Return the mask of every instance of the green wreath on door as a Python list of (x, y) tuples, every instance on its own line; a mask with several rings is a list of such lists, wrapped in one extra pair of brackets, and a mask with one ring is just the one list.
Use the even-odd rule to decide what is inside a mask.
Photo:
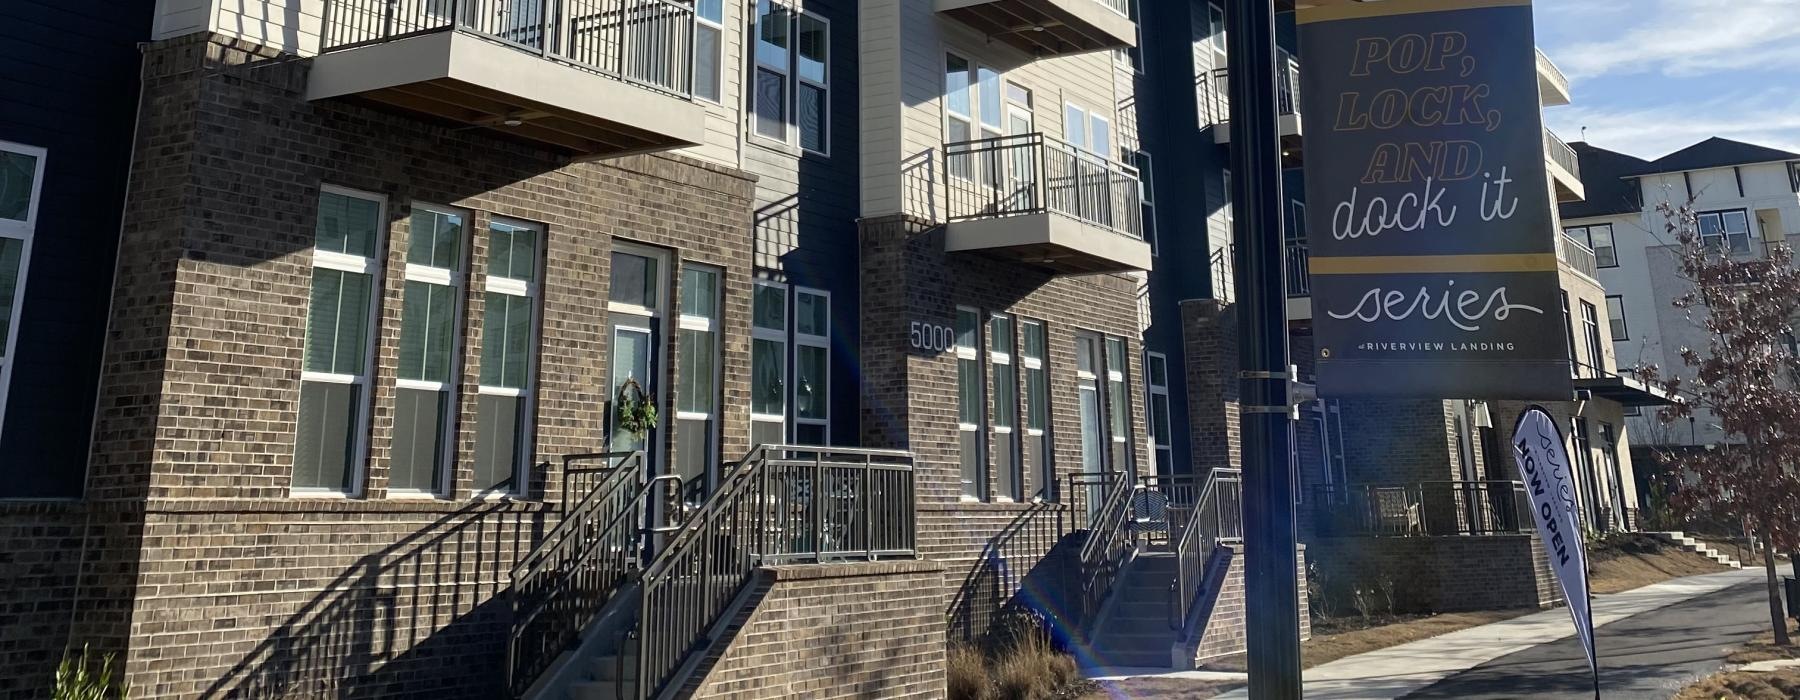
[(650, 431), (656, 428), (658, 423), (658, 413), (655, 403), (647, 391), (633, 378), (628, 378), (619, 388), (615, 404), (615, 424), (618, 429), (639, 438), (643, 437)]

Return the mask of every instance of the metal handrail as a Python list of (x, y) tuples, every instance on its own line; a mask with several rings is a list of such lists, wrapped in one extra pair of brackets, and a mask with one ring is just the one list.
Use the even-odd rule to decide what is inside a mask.
[(1093, 623), (1101, 606), (1111, 591), (1132, 543), (1130, 528), (1132, 509), (1131, 496), (1138, 491), (1129, 472), (1118, 472), (1110, 484), (1104, 500), (1089, 522), (1088, 535), (1078, 553), (1078, 571), (1080, 578), (1078, 606), (1079, 625), (1085, 628)]
[(727, 465), (718, 490), (675, 532), (643, 573), (641, 604), (637, 626), (640, 635), (636, 697), (648, 698), (673, 680), (690, 655), (704, 650), (714, 625), (753, 578), (757, 567), (778, 563), (873, 560), (916, 556), (916, 520), (913, 458), (911, 453), (889, 450), (768, 445), (756, 447), (743, 460)]
[(687, 99), (692, 93), (695, 18), (693, 4), (670, 0), (325, 0), (321, 52), (344, 50), (449, 30), (479, 36), (522, 51)]
[(1289, 239), (1285, 242), (1286, 264), (1286, 282), (1287, 296), (1291, 298), (1307, 297), (1311, 296), (1310, 261), (1310, 250), (1308, 241), (1296, 239)]
[(1204, 577), (1203, 567), (1210, 552), (1222, 541), (1241, 541), (1243, 537), (1242, 498), (1242, 482), (1241, 469), (1213, 469), (1208, 475), (1187, 521), (1175, 539), (1176, 568), (1171, 585), (1170, 625), (1172, 629), (1182, 629), (1196, 601), (1199, 585)]
[[(1229, 68), (1220, 67), (1196, 72), (1196, 97), (1204, 124), (1222, 125), (1228, 124), (1230, 119)], [(1277, 115), (1282, 116), (1298, 115), (1299, 102), (1300, 70), (1299, 62), (1286, 50), (1278, 50), (1277, 71)]]
[(1533, 526), (1530, 514), (1530, 500), (1521, 481), (1458, 481), (1454, 480), (1391, 484), (1315, 485), (1313, 495), (1314, 529), (1321, 536), (1447, 536), (1504, 534), (1529, 532)]
[[(516, 697), (521, 694), (566, 650), (571, 647), (629, 576), (639, 555), (638, 532), (647, 485), (643, 477), (644, 453), (640, 451), (570, 455), (563, 457), (563, 514), (559, 523), (513, 567), (509, 575), (512, 620), (507, 649), (507, 685)], [(570, 483), (584, 476), (599, 476), (576, 503), (568, 501)], [(575, 463), (601, 461), (605, 467), (577, 469)]]
[(1143, 240), (1142, 185), (1137, 168), (1102, 157), (1039, 132), (950, 143), (944, 145), (948, 222), (1050, 212), (1074, 218), (1137, 240)]

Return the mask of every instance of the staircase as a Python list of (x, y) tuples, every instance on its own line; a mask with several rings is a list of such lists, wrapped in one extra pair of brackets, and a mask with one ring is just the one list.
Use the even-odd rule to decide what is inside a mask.
[(1097, 621), (1091, 644), (1094, 661), (1103, 666), (1167, 668), (1172, 665), (1172, 651), (1179, 640), (1180, 630), (1170, 626), (1169, 582), (1175, 577), (1178, 563), (1176, 553), (1145, 551), (1137, 554), (1128, 565), (1114, 588), (1111, 599)]
[(1685, 550), (1697, 553), (1718, 563), (1734, 569), (1743, 569), (1742, 563), (1726, 555), (1720, 553), (1704, 543), (1679, 531), (1655, 532), (1645, 533), (1672, 543)]
[[(914, 483), (911, 453), (847, 448), (759, 446), (743, 460), (723, 465), (719, 486), (696, 510), (661, 528), (647, 518), (655, 503), (672, 503), (684, 490), (678, 477), (643, 478), (643, 454), (574, 456), (565, 459), (565, 482), (590, 474), (571, 500), (566, 486), (564, 520), (514, 569), (512, 590), (514, 617), (509, 654), (509, 687), (513, 697), (537, 700), (644, 700), (654, 697), (679, 697), (687, 679), (701, 677), (705, 660), (729, 639), (730, 622), (755, 606), (748, 594), (763, 566), (916, 557)], [(607, 459), (607, 467), (573, 469), (574, 460)]]

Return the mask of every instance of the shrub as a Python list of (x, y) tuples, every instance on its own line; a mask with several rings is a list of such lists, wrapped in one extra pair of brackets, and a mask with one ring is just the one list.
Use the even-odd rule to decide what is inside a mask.
[(113, 672), (113, 657), (109, 654), (101, 658), (97, 672), (89, 651), (85, 645), (78, 659), (66, 652), (56, 671), (51, 700), (125, 700), (130, 693), (122, 678), (115, 678)]

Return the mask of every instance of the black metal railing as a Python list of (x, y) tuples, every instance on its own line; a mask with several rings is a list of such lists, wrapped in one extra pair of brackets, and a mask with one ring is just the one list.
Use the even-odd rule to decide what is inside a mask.
[(670, 682), (691, 654), (703, 649), (716, 622), (764, 564), (869, 560), (916, 557), (915, 487), (912, 455), (905, 452), (828, 447), (759, 446), (742, 461), (727, 464), (721, 485), (672, 535), (643, 574), (636, 697), (648, 698)]
[(326, 0), (321, 51), (335, 51), (438, 32), (458, 31), (494, 40), (517, 49), (685, 98), (692, 92), (695, 17), (692, 4), (670, 0)]
[[(1221, 67), (1196, 72), (1196, 97), (1201, 118), (1204, 124), (1220, 125), (1230, 123), (1229, 70)], [(1298, 114), (1300, 70), (1298, 62), (1286, 50), (1279, 50), (1277, 65), (1277, 98), (1278, 116), (1290, 116)]]
[(1209, 555), (1220, 542), (1242, 541), (1244, 535), (1242, 505), (1242, 471), (1235, 469), (1214, 469), (1207, 476), (1195, 499), (1195, 506), (1189, 511), (1187, 520), (1177, 531), (1174, 544), (1177, 566), (1171, 586), (1170, 624), (1172, 629), (1182, 629), (1195, 603)]
[(957, 221), (1050, 212), (1068, 216), (1135, 239), (1143, 239), (1141, 185), (1138, 170), (1037, 132), (946, 144), (944, 148), (948, 220)]
[(1087, 534), (1078, 553), (1077, 626), (1085, 628), (1093, 623), (1101, 606), (1111, 591), (1134, 543), (1131, 528), (1133, 509), (1132, 496), (1137, 490), (1129, 472), (1117, 472), (1101, 489), (1104, 498), (1089, 512)]
[(1442, 481), (1389, 485), (1316, 485), (1313, 492), (1314, 530), (1321, 536), (1443, 536), (1517, 533), (1531, 531), (1530, 502), (1523, 483), (1514, 481)]
[[(615, 452), (564, 456), (563, 465), (564, 482), (561, 521), (510, 571), (512, 624), (508, 644), (507, 684), (515, 697), (521, 695), (565, 651), (573, 647), (581, 635), (631, 573), (640, 554), (639, 532), (645, 499), (644, 452)], [(599, 463), (600, 467), (578, 468), (579, 463)]]
[(1294, 298), (1311, 296), (1310, 263), (1309, 243), (1305, 240), (1287, 239), (1285, 245), (1286, 263), (1285, 268), (1287, 297)]

